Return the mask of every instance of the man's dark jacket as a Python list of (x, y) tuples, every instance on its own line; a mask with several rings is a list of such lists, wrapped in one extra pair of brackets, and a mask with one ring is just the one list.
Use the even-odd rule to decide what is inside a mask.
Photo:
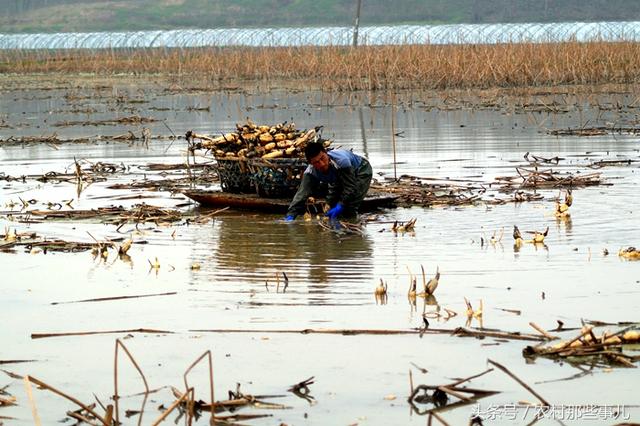
[(345, 214), (352, 214), (356, 213), (369, 188), (372, 177), (372, 169), (370, 163), (364, 158), (349, 151), (341, 149), (327, 151), (329, 158), (329, 169), (326, 174), (322, 173), (309, 164), (303, 175), (301, 183), (289, 207), (287, 215), (296, 216), (305, 213), (305, 204), (309, 196), (326, 196), (327, 201), (331, 207), (335, 206), (338, 202), (342, 203), (345, 209)]

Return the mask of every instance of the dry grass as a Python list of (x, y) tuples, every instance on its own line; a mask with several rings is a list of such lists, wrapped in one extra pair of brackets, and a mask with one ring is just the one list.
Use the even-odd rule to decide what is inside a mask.
[(137, 50), (0, 52), (0, 73), (90, 73), (108, 75), (124, 73), (135, 74), (161, 74), (177, 76), (199, 76), (216, 83), (243, 82), (296, 81), (330, 90), (427, 89), (518, 87), (614, 83), (621, 84), (640, 82), (640, 44), (629, 42), (568, 42), (548, 44), (456, 45), (415, 45), (364, 47), (218, 48)]

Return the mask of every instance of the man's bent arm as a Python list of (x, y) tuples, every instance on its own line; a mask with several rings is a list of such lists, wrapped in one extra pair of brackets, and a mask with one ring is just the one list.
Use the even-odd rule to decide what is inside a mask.
[(309, 196), (313, 195), (314, 179), (309, 173), (304, 173), (300, 185), (289, 206), (287, 214), (289, 216), (298, 216), (304, 213), (305, 209), (306, 202)]

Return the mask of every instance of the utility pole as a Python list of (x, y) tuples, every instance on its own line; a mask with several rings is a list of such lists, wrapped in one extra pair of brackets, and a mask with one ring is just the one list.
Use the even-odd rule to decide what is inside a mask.
[(358, 0), (357, 3), (357, 8), (354, 26), (353, 41), (353, 45), (355, 48), (358, 44), (358, 38), (359, 22), (360, 18), (361, 4), (362, 0)]

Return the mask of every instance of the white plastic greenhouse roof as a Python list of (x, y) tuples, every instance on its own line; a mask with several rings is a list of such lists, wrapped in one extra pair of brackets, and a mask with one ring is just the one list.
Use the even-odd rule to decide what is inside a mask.
[[(145, 48), (171, 48), (245, 46), (259, 47), (276, 46), (351, 46), (353, 39), (353, 27), (319, 27), (315, 28), (285, 28), (181, 30), (122, 32), (11, 34), (0, 34), (0, 49), (122, 49)], [(597, 40), (612, 41), (637, 41), (640, 37), (640, 22), (626, 22), (498, 24), (466, 24), (427, 26), (417, 25), (360, 27), (358, 45), (439, 44), (482, 44), (534, 42), (591, 41)]]

